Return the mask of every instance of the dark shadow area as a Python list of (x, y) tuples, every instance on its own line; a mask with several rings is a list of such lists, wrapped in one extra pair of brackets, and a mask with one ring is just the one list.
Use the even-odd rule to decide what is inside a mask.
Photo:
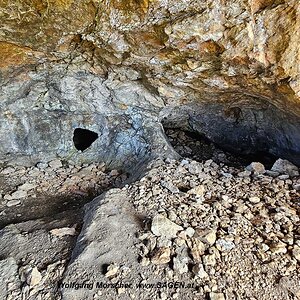
[[(202, 147), (198, 147), (193, 155), (192, 142), (187, 152), (191, 152), (195, 160), (204, 160), (208, 157), (212, 158), (210, 153), (218, 149), (224, 152), (221, 156), (228, 153), (239, 160), (244, 161), (243, 165), (253, 161), (257, 161), (262, 163), (268, 168), (272, 165), (277, 158), (285, 159), (300, 167), (300, 117), (289, 111), (280, 109), (272, 104), (266, 99), (258, 98), (245, 95), (241, 95), (238, 103), (234, 97), (232, 101), (227, 103), (213, 101), (211, 102), (197, 102), (184, 107), (174, 107), (166, 109), (162, 114), (162, 123), (165, 128), (185, 131), (185, 139), (194, 139), (201, 143)], [(187, 146), (183, 140), (181, 143), (177, 144), (178, 148)]]
[(80, 128), (76, 128), (74, 131), (73, 139), (74, 145), (77, 150), (83, 151), (90, 147), (94, 141), (98, 138), (98, 134), (95, 132), (85, 129)]
[(260, 162), (264, 164), (266, 168), (271, 168), (274, 163), (278, 157), (275, 156), (267, 152), (261, 151), (257, 151), (256, 153), (246, 154), (239, 153), (232, 151), (227, 151), (219, 145), (211, 141), (205, 136), (196, 132), (187, 131), (179, 129), (171, 128), (165, 128), (165, 132), (171, 144), (174, 148), (182, 157), (186, 157), (198, 161), (205, 161), (211, 159), (218, 163), (223, 163), (229, 166), (237, 167), (246, 166), (253, 162)]
[[(101, 186), (97, 188), (81, 189), (77, 187), (76, 189), (62, 193), (58, 193), (54, 194), (41, 192), (36, 194), (35, 198), (29, 197), (25, 199), (21, 205), (9, 207), (4, 206), (2, 209), (3, 213), (0, 217), (0, 230), (9, 224), (13, 224), (40, 219), (45, 219), (48, 223), (53, 222), (58, 219), (61, 223), (64, 214), (72, 216), (76, 219), (76, 223), (81, 224), (84, 213), (83, 206), (91, 201), (96, 197), (112, 188), (123, 187), (124, 182), (121, 174), (111, 181), (104, 180)], [(4, 186), (8, 192), (11, 190), (9, 183), (5, 181), (0, 177), (0, 187)]]

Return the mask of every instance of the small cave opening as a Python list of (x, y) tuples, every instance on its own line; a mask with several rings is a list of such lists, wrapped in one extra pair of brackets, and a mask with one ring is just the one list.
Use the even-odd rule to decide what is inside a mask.
[(90, 147), (97, 139), (99, 137), (97, 133), (93, 131), (86, 129), (80, 128), (76, 128), (74, 131), (73, 136), (73, 140), (75, 148), (80, 151), (83, 151)]

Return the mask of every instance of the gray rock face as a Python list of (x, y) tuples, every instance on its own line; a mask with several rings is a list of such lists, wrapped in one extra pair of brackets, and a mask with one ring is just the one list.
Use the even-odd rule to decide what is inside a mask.
[(299, 174), (299, 172), (298, 167), (289, 162), (289, 161), (281, 159), (278, 159), (274, 164), (272, 167), (271, 171), (277, 172), (282, 174), (286, 174), (290, 176), (298, 176)]
[[(271, 104), (261, 103), (255, 106), (255, 98), (250, 96), (239, 104), (209, 103), (209, 99), (196, 99), (194, 94), (185, 106), (174, 106), (171, 102), (167, 104), (153, 90), (149, 91), (137, 78), (130, 76), (130, 69), (128, 69), (129, 78), (120, 78), (112, 73), (107, 77), (93, 74), (87, 71), (66, 71), (62, 65), (49, 70), (28, 73), (26, 79), (17, 77), (5, 83), (0, 89), (0, 140), (0, 160), (24, 164), (51, 160), (56, 158), (77, 162), (104, 161), (112, 167), (123, 167), (127, 169), (154, 156), (177, 156), (165, 137), (162, 124), (167, 127), (178, 127), (197, 132), (204, 135), (224, 149), (247, 155), (252, 154), (262, 155), (268, 153), (285, 158), (298, 165), (300, 164), (300, 150), (299, 137), (300, 120), (295, 116), (281, 111)], [(83, 152), (78, 150), (74, 143), (74, 131), (79, 128), (92, 131), (98, 138)], [(85, 143), (89, 137), (84, 135), (76, 136), (76, 144)]]
[(18, 266), (14, 258), (10, 257), (9, 258), (2, 260), (0, 260), (0, 273), (1, 277), (0, 290), (0, 298), (3, 299), (7, 299), (8, 295), (15, 289), (17, 289), (20, 287), (21, 283), (18, 276)]
[[(26, 81), (13, 80), (1, 88), (0, 99), (0, 140), (3, 141), (0, 146), (0, 159), (7, 161), (13, 160), (21, 163), (43, 161), (58, 157), (73, 161), (103, 161), (109, 163), (113, 166), (131, 166), (137, 162), (146, 159), (154, 153), (172, 152), (171, 148), (164, 138), (162, 127), (157, 117), (158, 111), (163, 105), (162, 99), (152, 95), (141, 85), (136, 82), (121, 82), (117, 80), (103, 78), (87, 72), (65, 72), (59, 68), (54, 71), (34, 73), (30, 74)], [(74, 130), (77, 128), (87, 129), (98, 134), (98, 139), (87, 149), (83, 152), (76, 150), (73, 141)], [(83, 144), (85, 136), (81, 137)]]

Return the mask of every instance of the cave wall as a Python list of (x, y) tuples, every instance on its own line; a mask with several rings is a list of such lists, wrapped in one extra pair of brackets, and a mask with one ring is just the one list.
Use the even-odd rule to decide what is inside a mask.
[[(0, 2), (0, 47), (1, 113), (0, 120), (2, 144), (0, 148), (1, 159), (9, 160), (16, 156), (37, 160), (43, 157), (58, 156), (73, 159), (72, 131), (77, 127), (84, 127), (99, 133), (100, 137), (80, 159), (103, 159), (107, 161), (116, 160), (122, 165), (134, 153), (132, 161), (137, 161), (152, 151), (164, 152), (170, 146), (164, 140), (160, 119), (171, 117), (167, 112), (176, 109), (178, 121), (187, 111), (195, 111), (184, 119), (194, 131), (203, 132), (214, 141), (235, 148), (244, 139), (241, 147), (249, 150), (258, 146), (300, 164), (299, 120), (300, 116), (300, 3), (296, 0), (237, 0), (223, 1), (123, 0), (100, 1), (92, 0), (52, 0), (16, 1), (6, 0)], [(235, 113), (243, 115), (238, 124)]]

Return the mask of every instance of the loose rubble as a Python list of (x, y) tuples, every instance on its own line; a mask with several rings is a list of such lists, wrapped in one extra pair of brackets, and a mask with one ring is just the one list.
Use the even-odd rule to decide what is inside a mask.
[[(81, 230), (82, 214), (81, 210), (84, 204), (92, 200), (95, 196), (112, 187), (119, 185), (126, 179), (127, 175), (117, 170), (110, 170), (102, 163), (98, 163), (78, 165), (71, 165), (57, 159), (48, 163), (39, 163), (35, 166), (30, 167), (18, 166), (0, 166), (0, 227), (0, 274), (2, 283), (0, 285), (0, 298), (10, 300), (61, 299), (58, 284), (61, 279), (72, 253), (76, 239)], [(8, 224), (12, 222), (17, 224)]]
[[(253, 299), (272, 300), (299, 299), (300, 293), (300, 220), (299, 169), (280, 159), (270, 168), (259, 162), (242, 165), (236, 160), (233, 166), (224, 155), (222, 163), (215, 151), (211, 158), (201, 161), (185, 158), (179, 160), (157, 159), (149, 163), (146, 171), (140, 179), (104, 193), (85, 206), (83, 226), (75, 222), (76, 215), (50, 223), (37, 220), (4, 227), (0, 232), (0, 241), (3, 246), (0, 263), (0, 272), (10, 274), (3, 277), (8, 286), (0, 286), (0, 291), (10, 299), (62, 299), (66, 300), (99, 299), (173, 299), (194, 300)], [(98, 193), (109, 186), (125, 180), (126, 176), (118, 171), (106, 171), (104, 165), (67, 166), (56, 161), (49, 164), (40, 164), (34, 167), (5, 167), (1, 172), (7, 182), (14, 183), (14, 189), (2, 192), (0, 201), (5, 215), (7, 209), (14, 210), (39, 197), (40, 193), (57, 191), (83, 195), (92, 187)], [(111, 288), (72, 289), (58, 286), (58, 282), (67, 283), (80, 282), (84, 279), (87, 285), (98, 281), (104, 284), (111, 284)], [(133, 283), (130, 289), (121, 282)], [(40, 247), (46, 252), (39, 251)]]
[(78, 209), (98, 195), (109, 188), (121, 184), (127, 177), (127, 175), (117, 170), (108, 170), (104, 163), (98, 163), (78, 165), (73, 165), (57, 159), (46, 163), (39, 163), (35, 166), (31, 167), (17, 166), (8, 166), (0, 168), (0, 208), (1, 212), (0, 221), (0, 225), (8, 224), (10, 220), (20, 221), (57, 214), (62, 211)]
[[(143, 213), (149, 220), (145, 230), (140, 233), (141, 244), (137, 245), (140, 250), (141, 261), (144, 268), (148, 265), (149, 258), (151, 264), (160, 266), (159, 272), (166, 275), (167, 280), (178, 280), (195, 282), (199, 289), (187, 295), (179, 290), (180, 299), (237, 299), (291, 299), (296, 299), (300, 291), (299, 252), (300, 241), (299, 237), (299, 192), (294, 188), (300, 181), (295, 168), (291, 174), (289, 169), (281, 170), (277, 176), (270, 175), (261, 163), (253, 162), (250, 166), (243, 168), (235, 168), (209, 160), (198, 162), (188, 159), (184, 159), (180, 161), (170, 160), (153, 162), (145, 176), (139, 181), (123, 188), (130, 192), (132, 202), (138, 213)], [(284, 278), (289, 283), (284, 286), (278, 284), (278, 278)], [(167, 294), (167, 299), (172, 299), (172, 294)], [(149, 273), (149, 280), (156, 280)], [(162, 236), (167, 241), (162, 242)]]

